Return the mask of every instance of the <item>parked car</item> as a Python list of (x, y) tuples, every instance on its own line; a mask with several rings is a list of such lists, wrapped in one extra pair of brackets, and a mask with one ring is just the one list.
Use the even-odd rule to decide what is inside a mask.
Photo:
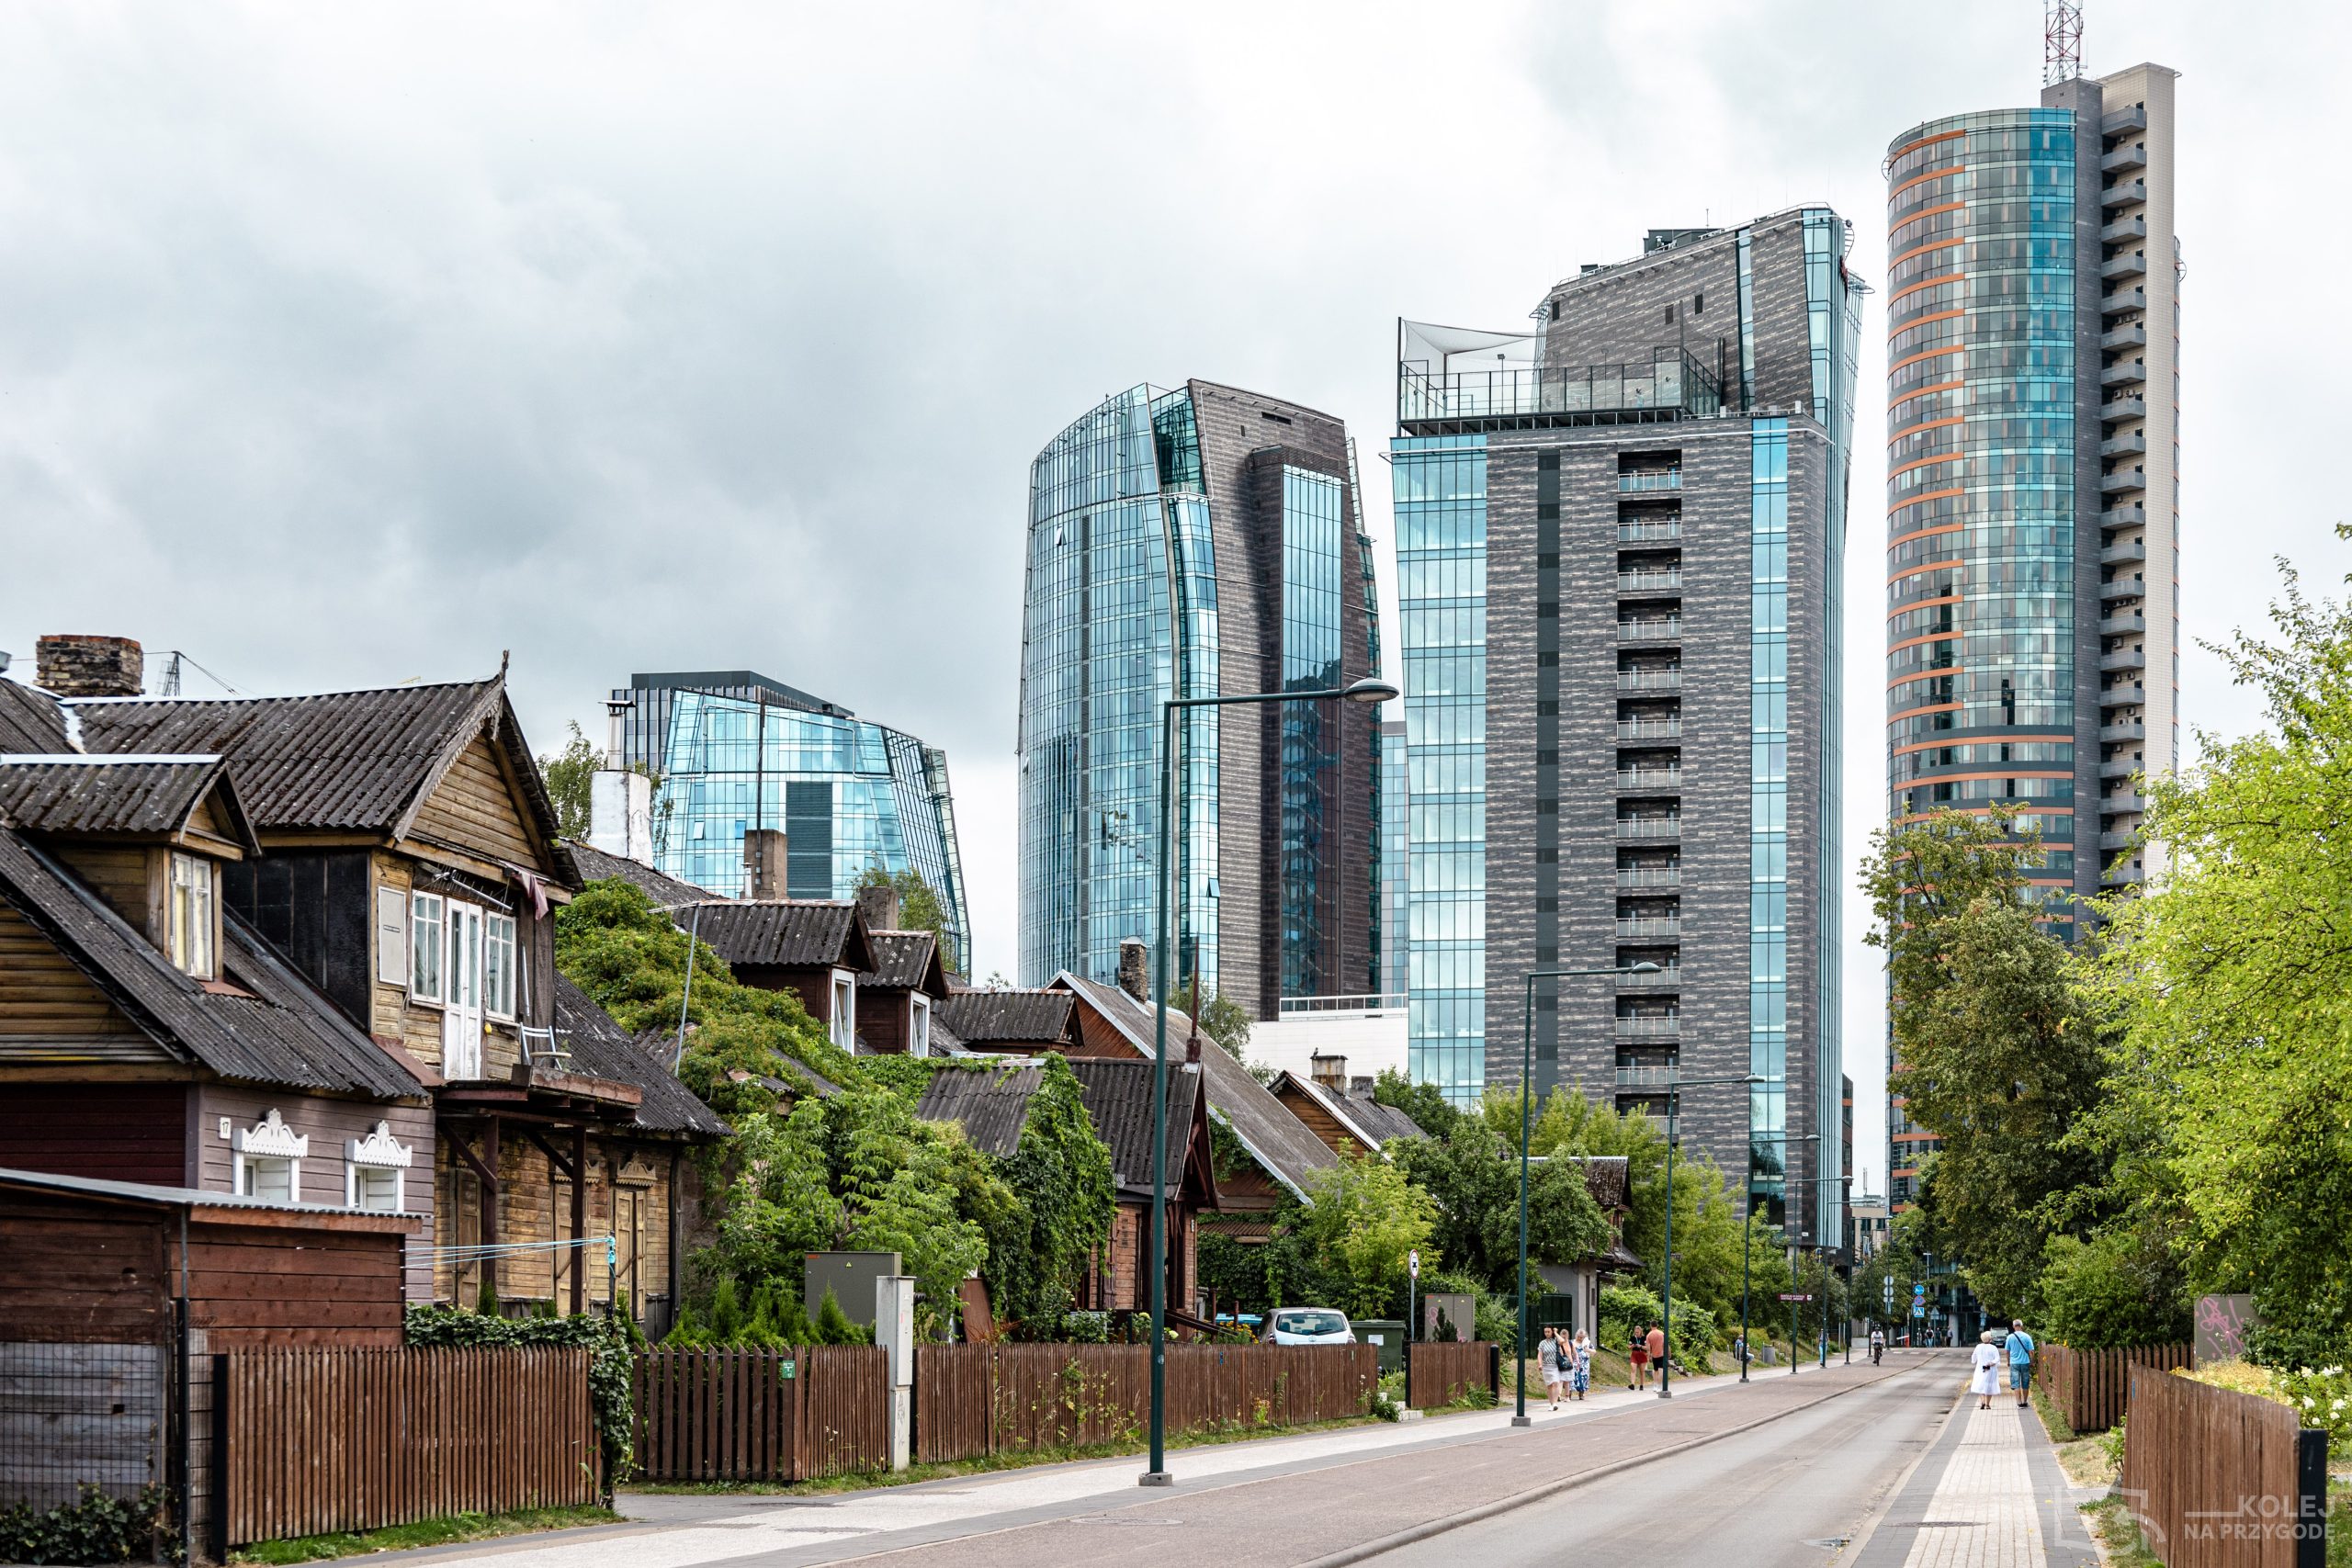
[(1354, 1343), (1353, 1330), (1345, 1314), (1332, 1308), (1276, 1308), (1270, 1314), (1263, 1341), (1277, 1345), (1314, 1345)]

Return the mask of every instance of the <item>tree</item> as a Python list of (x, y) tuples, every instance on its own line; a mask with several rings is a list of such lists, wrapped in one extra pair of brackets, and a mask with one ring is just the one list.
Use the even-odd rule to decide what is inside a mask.
[(1393, 1068), (1384, 1069), (1374, 1082), (1374, 1101), (1403, 1111), (1431, 1138), (1447, 1137), (1463, 1118), (1464, 1113), (1451, 1103), (1439, 1087), (1431, 1083), (1412, 1081)]
[(589, 833), (593, 775), (604, 766), (604, 754), (590, 742), (575, 720), (568, 725), (569, 738), (560, 751), (537, 759), (550, 801), (556, 811), (559, 834), (568, 839), (582, 839)]
[[(1516, 1216), (1518, 1166), (1515, 1149), (1508, 1149), (1483, 1121), (1459, 1115), (1442, 1135), (1400, 1140), (1389, 1146), (1396, 1168), (1430, 1199), (1432, 1247), (1452, 1268), (1478, 1279), (1488, 1290), (1509, 1292), (1516, 1259)], [(1509, 1245), (1497, 1248), (1498, 1223), (1508, 1213), (1513, 1226)]]
[(1436, 1203), (1390, 1159), (1349, 1156), (1306, 1178), (1311, 1203), (1286, 1207), (1279, 1223), (1296, 1240), (1303, 1261), (1329, 1282), (1338, 1298), (1329, 1303), (1355, 1317), (1382, 1317), (1398, 1314), (1407, 1301), (1408, 1253), (1421, 1249), (1424, 1268), (1434, 1268), (1440, 1260), (1430, 1244), (1436, 1218)]
[[(1219, 991), (1211, 991), (1201, 1000), (1197, 1019), (1201, 1031), (1238, 1061), (1247, 1062), (1246, 1051), (1250, 1036), (1250, 1019), (1241, 1005)], [(1171, 988), (1166, 1002), (1170, 1009), (1191, 1015), (1193, 1002), (1191, 987), (1180, 985)], [(1177, 1027), (1171, 1020), (1170, 1031)]]
[(946, 909), (935, 891), (911, 868), (892, 873), (877, 863), (869, 865), (857, 881), (857, 889), (888, 888), (899, 894), (902, 930), (933, 931), (937, 937), (943, 964), (951, 974), (963, 972), (955, 939), (949, 931)]

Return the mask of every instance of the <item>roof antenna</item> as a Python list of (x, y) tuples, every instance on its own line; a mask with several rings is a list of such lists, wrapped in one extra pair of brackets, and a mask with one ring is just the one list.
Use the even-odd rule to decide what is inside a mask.
[(2083, 7), (2080, 0), (2045, 0), (2045, 87), (2078, 78), (2081, 74), (2081, 40), (2083, 27)]

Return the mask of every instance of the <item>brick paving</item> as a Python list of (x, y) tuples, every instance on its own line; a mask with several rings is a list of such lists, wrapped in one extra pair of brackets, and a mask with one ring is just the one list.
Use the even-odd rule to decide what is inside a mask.
[(2007, 1397), (1997, 1396), (1989, 1410), (1965, 1399), (1954, 1419), (1965, 1421), (1955, 1449), (1926, 1506), (1925, 1516), (1904, 1562), (1905, 1568), (2049, 1568), (2050, 1559), (2043, 1541), (2033, 1478), (2030, 1471), (2025, 1423), (2038, 1419), (2030, 1411), (2021, 1411)]

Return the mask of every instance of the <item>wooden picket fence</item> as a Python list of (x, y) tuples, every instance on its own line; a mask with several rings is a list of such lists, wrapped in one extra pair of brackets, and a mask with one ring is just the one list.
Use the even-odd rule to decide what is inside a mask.
[(639, 1473), (649, 1481), (787, 1481), (888, 1468), (886, 1352), (876, 1348), (835, 1346), (774, 1351), (702, 1350), (644, 1352), (638, 1359), (635, 1390), (635, 1456)]
[(1475, 1387), (1497, 1393), (1495, 1345), (1487, 1340), (1453, 1342), (1415, 1341), (1407, 1346), (1407, 1405), (1417, 1410), (1450, 1406)]
[(2191, 1346), (2185, 1343), (2117, 1349), (2078, 1350), (2057, 1343), (2041, 1346), (2035, 1377), (2078, 1434), (2107, 1430), (2123, 1419), (2130, 1397), (2133, 1371), (2143, 1368), (2165, 1371), (2191, 1365)]
[(237, 1349), (215, 1358), (215, 1431), (223, 1440), (216, 1480), (222, 1508), (214, 1540), (227, 1545), (390, 1526), (463, 1512), (497, 1512), (594, 1503), (600, 1490), (599, 1458), (588, 1387), (590, 1351), (579, 1348), (336, 1348)]
[[(918, 1461), (938, 1462), (997, 1454), (1113, 1445), (1138, 1441), (1148, 1419), (1148, 1347), (1045, 1344), (919, 1345), (914, 1381), (914, 1451)], [(1177, 1344), (1166, 1348), (1166, 1428), (1171, 1435), (1291, 1426), (1364, 1414), (1377, 1380), (1376, 1348), (1364, 1345), (1292, 1347)]]
[(2151, 1551), (2170, 1568), (2304, 1568), (2325, 1560), (2326, 1433), (2302, 1430), (2293, 1407), (2138, 1365), (2130, 1370), (2129, 1416), (2120, 1486)]

